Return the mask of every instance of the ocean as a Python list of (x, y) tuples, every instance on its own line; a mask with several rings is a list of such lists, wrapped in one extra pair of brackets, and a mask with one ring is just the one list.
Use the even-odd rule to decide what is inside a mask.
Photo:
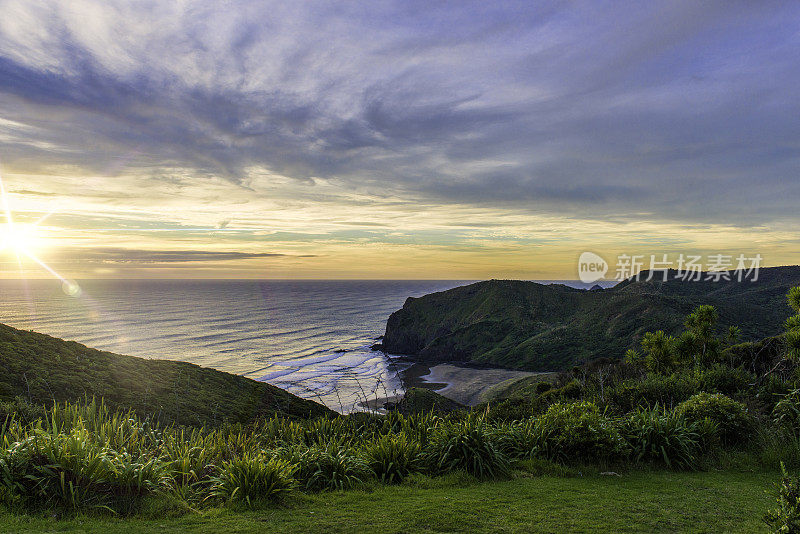
[(70, 297), (57, 280), (0, 280), (0, 322), (17, 328), (32, 330), (79, 342), (98, 349), (134, 356), (185, 361), (269, 382), (302, 397), (317, 400), (342, 413), (360, 409), (363, 401), (399, 394), (403, 388), (396, 365), (385, 354), (369, 350), (384, 331), (387, 317), (402, 306), (406, 298), (463, 285), (466, 281), (394, 281), (172, 280), (79, 280), (80, 292)]
[(357, 409), (361, 401), (389, 395), (403, 390), (395, 368), (383, 353), (369, 350), (383, 332), (388, 316), (403, 305), (406, 298), (451, 288), (464, 283), (455, 281), (369, 281), (133, 280), (79, 280), (80, 295), (68, 296), (58, 280), (1, 280), (0, 285), (0, 323), (76, 341), (98, 349), (135, 356), (186, 361), (272, 383), (302, 397), (315, 399), (338, 411), (347, 412)]

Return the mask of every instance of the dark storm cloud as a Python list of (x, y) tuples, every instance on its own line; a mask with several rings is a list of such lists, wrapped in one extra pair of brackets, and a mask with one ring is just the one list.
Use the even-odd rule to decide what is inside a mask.
[(579, 216), (621, 216), (644, 213), (656, 218), (747, 223), (796, 218), (800, 102), (795, 96), (800, 76), (800, 6), (789, 3), (707, 2), (551, 3), (506, 2), (315, 4), (304, 9), (285, 3), (245, 2), (196, 4), (186, 9), (165, 4), (75, 3), (42, 6), (4, 1), (0, 40), (0, 126), (6, 170), (49, 172), (68, 165), (81, 172), (113, 176), (137, 173), (172, 179), (178, 171), (200, 180), (213, 174), (246, 186), (250, 167), (262, 167), (313, 185), (316, 179), (330, 179), (347, 189), (373, 195), (392, 195), (412, 201), (524, 207), (534, 211)]

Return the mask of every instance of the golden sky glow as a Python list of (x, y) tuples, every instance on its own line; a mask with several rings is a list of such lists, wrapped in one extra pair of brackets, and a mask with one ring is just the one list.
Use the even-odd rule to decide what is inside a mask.
[[(490, 209), (464, 205), (424, 205), (395, 199), (350, 195), (331, 184), (318, 184), (275, 195), (285, 180), (255, 180), (245, 187), (217, 180), (178, 192), (143, 178), (125, 181), (137, 185), (126, 190), (145, 191), (141, 196), (107, 187), (111, 178), (79, 179), (6, 175), (7, 196), (20, 232), (37, 238), (29, 244), (39, 257), (66, 278), (126, 277), (263, 278), (411, 278), (478, 279), (486, 278), (575, 279), (577, 257), (585, 250), (596, 251), (612, 262), (618, 254), (763, 254), (765, 265), (797, 264), (800, 259), (795, 229), (778, 225), (748, 228), (708, 224), (689, 225), (640, 217), (617, 220), (583, 219), (531, 213), (521, 209)], [(3, 278), (46, 278), (52, 275), (23, 254), (18, 265), (15, 252), (8, 247), (3, 253)], [(84, 192), (73, 188), (70, 196), (59, 194), (72, 182), (83, 182)], [(48, 213), (49, 217), (34, 228), (32, 223)], [(37, 183), (37, 192), (24, 189), (32, 182)]]
[(264, 1), (131, 3), (105, 0), (43, 1), (7, 0), (0, 18), (0, 168), (14, 225), (0, 254), (0, 278), (52, 277), (43, 264), (65, 278), (272, 278), (575, 279), (577, 256), (588, 250), (612, 260), (618, 255), (761, 254), (764, 265), (800, 264), (798, 152), (800, 104), (795, 91), (800, 81), (800, 6), (713, 3), (636, 3), (613, 10), (595, 3), (493, 3), (464, 1), (455, 4), (359, 3), (320, 5)]

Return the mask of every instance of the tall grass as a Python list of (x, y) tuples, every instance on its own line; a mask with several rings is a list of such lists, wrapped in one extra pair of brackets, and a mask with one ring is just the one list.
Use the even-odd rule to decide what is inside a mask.
[[(0, 502), (14, 509), (67, 511), (100, 510), (121, 515), (135, 512), (150, 495), (162, 495), (194, 508), (209, 503), (244, 503), (251, 506), (278, 499), (294, 491), (342, 490), (377, 483), (398, 483), (420, 472), (435, 476), (462, 473), (482, 479), (508, 477), (515, 468), (543, 462), (580, 465), (595, 462), (658, 463), (673, 469), (690, 469), (703, 465), (709, 451), (723, 451), (716, 438), (718, 426), (708, 419), (694, 421), (677, 410), (661, 408), (641, 409), (622, 417), (610, 417), (590, 402), (553, 403), (543, 415), (509, 423), (489, 421), (483, 412), (442, 418), (428, 414), (375, 416), (369, 414), (304, 421), (276, 418), (248, 425), (225, 425), (215, 429), (163, 427), (129, 412), (112, 412), (101, 402), (91, 400), (84, 403), (56, 405), (31, 422), (7, 416), (0, 424)], [(791, 425), (762, 422), (748, 446), (732, 445), (762, 465), (777, 467), (782, 460), (790, 467), (800, 466), (800, 435)]]
[(652, 409), (641, 409), (629, 415), (625, 420), (623, 426), (623, 434), (630, 446), (632, 456), (635, 461), (658, 462), (672, 468), (683, 469), (695, 468), (699, 459), (700, 447), (702, 440), (701, 427), (699, 423), (689, 421), (678, 413), (667, 411), (657, 406)]
[(462, 470), (478, 478), (494, 478), (507, 476), (511, 470), (508, 460), (500, 450), (495, 441), (488, 425), (482, 416), (473, 415), (462, 421), (444, 423), (436, 429), (424, 454), (424, 459), (433, 473), (439, 473)]
[(378, 479), (385, 483), (395, 483), (400, 482), (408, 476), (420, 470), (421, 464), (421, 447), (419, 443), (409, 439), (403, 434), (386, 434), (365, 447), (365, 455), (368, 463)]
[(249, 506), (262, 501), (274, 501), (287, 494), (293, 489), (296, 483), (293, 477), (296, 467), (286, 460), (278, 458), (269, 459), (259, 456), (247, 456), (224, 462), (216, 475), (211, 477), (208, 498), (226, 501), (244, 501)]

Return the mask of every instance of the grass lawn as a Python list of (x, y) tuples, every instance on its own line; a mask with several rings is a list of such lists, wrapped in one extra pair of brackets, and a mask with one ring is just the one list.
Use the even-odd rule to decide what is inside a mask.
[(298, 496), (288, 503), (249, 511), (216, 509), (165, 519), (123, 519), (88, 517), (58, 521), (49, 518), (0, 514), (0, 532), (77, 532), (106, 533), (157, 532), (161, 534), (183, 532), (233, 533), (260, 532), (343, 532), (555, 532), (765, 532), (760, 516), (775, 502), (771, 495), (778, 477), (777, 473), (727, 472), (682, 473), (651, 471), (638, 471), (621, 476), (589, 476), (584, 478), (526, 477), (508, 481), (464, 484), (452, 479), (421, 479), (401, 486), (377, 488), (373, 491), (351, 491)]

